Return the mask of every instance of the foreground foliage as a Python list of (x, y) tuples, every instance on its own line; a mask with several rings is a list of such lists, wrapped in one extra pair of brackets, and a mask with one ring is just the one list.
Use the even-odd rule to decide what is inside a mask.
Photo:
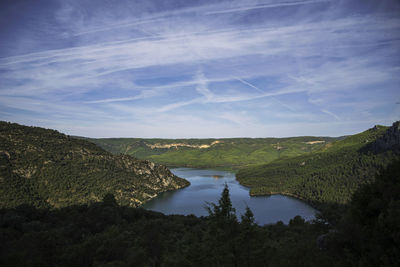
[(327, 236), (327, 250), (341, 262), (348, 266), (400, 266), (400, 165), (400, 161), (396, 161), (388, 166), (388, 168), (378, 176), (374, 182), (365, 185), (355, 192), (345, 214), (342, 219), (336, 231)]
[(107, 195), (102, 202), (89, 205), (74, 206), (51, 210), (25, 206), (0, 210), (0, 266), (7, 266), (398, 266), (400, 223), (400, 162), (396, 162), (380, 175), (374, 183), (364, 186), (355, 194), (337, 228), (333, 229), (323, 221), (306, 222), (299, 216), (292, 219), (288, 225), (280, 223), (262, 226), (255, 225), (252, 211), (248, 208), (239, 223), (236, 217), (229, 196), (229, 189), (225, 188), (218, 204), (209, 204), (209, 217), (180, 216), (176, 215), (166, 216), (162, 214), (132, 207), (119, 206), (112, 195)]
[(193, 216), (167, 216), (141, 209), (118, 206), (110, 197), (105, 201), (88, 206), (75, 206), (54, 210), (38, 210), (29, 206), (22, 206), (15, 209), (1, 211), (1, 244), (0, 265), (5, 266), (168, 266), (264, 266), (268, 264), (278, 266), (289, 266), (295, 262), (300, 263), (296, 266), (308, 266), (315, 263), (326, 262), (321, 252), (315, 245), (315, 240), (319, 234), (324, 232), (324, 227), (307, 223), (298, 216), (287, 226), (280, 224), (262, 227), (255, 225), (250, 211), (245, 214), (240, 224), (228, 208), (220, 207), (220, 211), (207, 218), (197, 218)]

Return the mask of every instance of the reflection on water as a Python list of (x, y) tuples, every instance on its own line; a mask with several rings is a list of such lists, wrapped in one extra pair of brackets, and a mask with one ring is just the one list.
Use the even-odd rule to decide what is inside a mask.
[(219, 179), (224, 177), (221, 175), (204, 175), (201, 177), (210, 177), (215, 179)]
[(307, 220), (314, 219), (316, 210), (305, 203), (299, 200), (290, 197), (279, 195), (268, 196), (250, 197), (248, 188), (242, 186), (237, 182), (233, 173), (224, 171), (181, 168), (170, 170), (176, 175), (184, 178), (190, 181), (191, 185), (186, 188), (174, 191), (165, 192), (153, 199), (143, 205), (144, 208), (161, 212), (165, 214), (181, 214), (186, 215), (193, 214), (197, 216), (204, 216), (208, 215), (205, 207), (206, 203), (217, 203), (220, 197), (225, 184), (229, 186), (232, 203), (236, 210), (238, 217), (245, 212), (246, 206), (249, 206), (253, 212), (257, 223), (261, 225), (269, 223), (274, 223), (280, 220), (287, 224), (291, 218), (297, 215), (301, 216)]

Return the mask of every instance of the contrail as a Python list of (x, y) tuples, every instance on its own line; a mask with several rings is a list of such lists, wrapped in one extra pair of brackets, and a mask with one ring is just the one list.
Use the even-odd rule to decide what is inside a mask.
[(238, 12), (250, 10), (259, 9), (273, 8), (278, 7), (289, 6), (302, 5), (318, 3), (323, 2), (329, 2), (329, 0), (320, 0), (314, 1), (316, 0), (313, 0), (309, 1), (304, 1), (290, 2), (286, 2), (270, 4), (263, 4), (247, 6), (222, 10), (218, 11), (211, 11), (204, 13), (207, 15), (216, 14), (220, 14)]
[(340, 118), (335, 114), (327, 110), (323, 109), (321, 109), (322, 112), (327, 114), (333, 117), (337, 120), (340, 121)]
[[(252, 84), (238, 77), (232, 76), (235, 79), (243, 83), (244, 84), (249, 86), (255, 89), (263, 94), (265, 94), (265, 92), (259, 88)], [(270, 97), (270, 98), (282, 106), (293, 112), (298, 112), (289, 106), (276, 99), (275, 97), (271, 96)]]
[(246, 81), (238, 77), (234, 76), (231, 76), (235, 79), (241, 82), (246, 85), (247, 85), (251, 87), (259, 92), (260, 92), (264, 94), (265, 92), (261, 90), (261, 89)]

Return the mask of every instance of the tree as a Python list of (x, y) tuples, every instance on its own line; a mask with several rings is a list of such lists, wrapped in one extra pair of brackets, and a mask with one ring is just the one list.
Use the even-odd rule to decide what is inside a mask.
[(238, 266), (239, 254), (239, 248), (236, 243), (239, 230), (239, 226), (235, 212), (230, 198), (228, 185), (226, 183), (218, 203), (218, 205), (213, 203), (208, 203), (207, 209), (209, 214), (209, 228), (205, 239), (207, 244), (205, 248), (205, 253), (211, 260), (215, 266)]
[(211, 219), (215, 219), (220, 222), (223, 223), (233, 222), (237, 222), (236, 211), (234, 207), (233, 209), (232, 203), (230, 198), (229, 189), (227, 184), (225, 184), (225, 186), (217, 205), (214, 203), (208, 203), (207, 210)]
[(400, 260), (398, 256), (400, 253), (400, 241), (399, 243), (400, 230), (400, 161), (398, 160), (389, 165), (386, 170), (382, 170), (373, 183), (366, 184), (360, 187), (353, 195), (352, 200), (349, 204), (347, 212), (343, 218), (337, 232), (332, 238), (329, 245), (332, 253), (341, 255), (344, 251), (349, 255), (347, 264), (355, 266), (400, 266)]
[(241, 222), (241, 229), (240, 234), (238, 240), (239, 245), (242, 247), (241, 259), (243, 266), (252, 266), (254, 256), (252, 255), (254, 250), (253, 243), (255, 242), (256, 232), (255, 222), (254, 215), (250, 208), (247, 205), (246, 212), (241, 217), (242, 221)]
[(105, 206), (118, 206), (117, 202), (114, 195), (111, 193), (107, 193), (103, 198), (103, 199), (102, 203), (103, 202)]
[(255, 220), (254, 215), (250, 208), (247, 206), (246, 205), (246, 210), (245, 214), (241, 216), (242, 221), (242, 225), (251, 226), (253, 226), (255, 224)]

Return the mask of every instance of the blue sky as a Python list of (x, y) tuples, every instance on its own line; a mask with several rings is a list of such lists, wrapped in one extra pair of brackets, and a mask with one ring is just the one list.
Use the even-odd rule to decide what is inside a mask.
[(219, 1), (141, 1), (59, 0), (15, 1), (3, 0), (0, 5), (0, 119), (24, 124), (56, 129), (67, 134), (94, 137), (152, 137), (175, 138), (200, 137), (275, 137), (309, 135), (337, 136), (356, 133), (378, 124), (389, 125), (400, 118), (400, 1), (309, 0)]

